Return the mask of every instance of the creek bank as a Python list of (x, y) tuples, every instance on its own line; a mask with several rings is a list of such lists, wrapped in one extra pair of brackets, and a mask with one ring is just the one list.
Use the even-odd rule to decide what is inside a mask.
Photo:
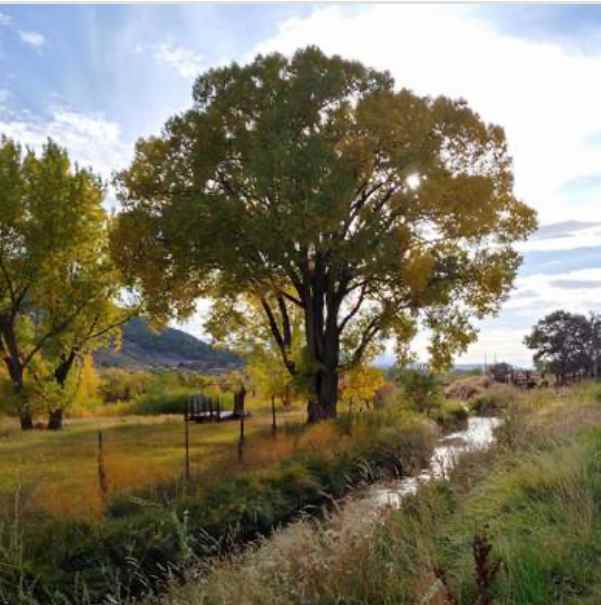
[[(237, 604), (239, 595), (244, 594), (246, 604), (336, 602), (379, 603), (396, 603), (401, 601), (362, 599), (357, 596), (379, 580), (372, 566), (371, 573), (363, 569), (375, 556), (385, 567), (389, 563), (382, 559), (389, 550), (388, 524), (403, 500), (431, 479), (447, 476), (460, 453), (485, 449), (495, 441), (493, 431), (500, 423), (499, 418), (469, 418), (466, 429), (448, 433), (439, 438), (426, 466), (410, 477), (382, 481), (353, 490), (322, 518), (306, 516), (278, 530), (269, 537), (262, 537), (243, 552), (217, 561), (214, 566), (189, 575), (186, 584), (171, 587), (169, 605), (184, 605), (192, 602), (201, 604), (218, 602), (229, 605)], [(347, 584), (354, 586), (353, 599), (338, 600), (338, 586)], [(415, 497), (417, 502), (421, 497), (421, 491)]]
[[(50, 518), (24, 523), (17, 529), (22, 537), (23, 550), (21, 566), (0, 566), (0, 592), (10, 603), (45, 604), (55, 603), (54, 595), (61, 593), (61, 604), (124, 602), (162, 591), (166, 579), (183, 578), (190, 568), (216, 556), (239, 551), (247, 544), (307, 514), (318, 517), (359, 486), (390, 476), (406, 476), (423, 467), (432, 453), (435, 438), (432, 423), (419, 416), (391, 411), (368, 414), (354, 421), (349, 428), (342, 419), (332, 424), (314, 428), (316, 445), (299, 451), (267, 469), (222, 468), (220, 479), (208, 488), (200, 484), (164, 486), (160, 490), (115, 498), (110, 502), (106, 517), (97, 522)], [(270, 441), (264, 447), (275, 447), (278, 441)]]
[[(601, 603), (601, 568), (599, 564), (601, 533), (601, 397), (599, 385), (590, 384), (571, 389), (568, 396), (550, 390), (521, 394), (517, 404), (509, 408), (495, 434), (495, 446), (466, 452), (448, 472), (446, 481), (426, 481), (415, 495), (405, 495), (398, 510), (385, 501), (380, 508), (367, 498), (352, 497), (323, 523), (310, 519), (299, 520), (237, 556), (216, 562), (202, 581), (173, 587), (166, 602), (170, 605), (208, 604), (244, 605), (303, 605), (307, 603), (353, 603), (359, 605), (440, 605), (444, 603), (497, 603), (505, 605), (547, 605), (551, 603), (590, 605)], [(498, 568), (497, 576), (482, 582), (484, 569)], [(448, 435), (442, 445), (462, 445), (456, 436)], [(476, 539), (486, 546), (486, 553), (475, 550)]]

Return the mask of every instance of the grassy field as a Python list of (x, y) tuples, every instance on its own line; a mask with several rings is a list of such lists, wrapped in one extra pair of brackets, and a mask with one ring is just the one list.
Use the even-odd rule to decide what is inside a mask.
[[(270, 434), (270, 415), (258, 412), (248, 421), (243, 464), (237, 460), (237, 423), (192, 426), (192, 481), (182, 481), (183, 425), (181, 419), (159, 418), (152, 420), (138, 418), (78, 420), (60, 434), (10, 432), (1, 452), (3, 465), (13, 473), (12, 482), (5, 482), (5, 513), (0, 519), (0, 603), (36, 605), (80, 605), (122, 603), (162, 590), (165, 580), (217, 555), (233, 550), (292, 521), (303, 513), (318, 514), (364, 482), (416, 472), (430, 457), (437, 432), (435, 422), (409, 410), (390, 408), (312, 425), (304, 423), (304, 411), (297, 409), (280, 415), (281, 428), (275, 438)], [(100, 424), (106, 437), (106, 470), (112, 489), (104, 507), (96, 484), (95, 435)]]
[[(98, 430), (103, 432), (104, 455), (110, 495), (182, 477), (184, 466), (184, 424), (181, 416), (161, 415), (157, 416), (129, 416), (76, 418), (67, 421), (65, 429), (59, 432), (37, 431), (21, 432), (14, 419), (3, 419), (0, 424), (0, 498), (9, 505), (15, 494), (19, 494), (21, 511), (25, 512), (44, 511), (54, 514), (75, 517), (99, 516), (104, 508), (98, 480)], [(190, 452), (192, 473), (208, 481), (225, 466), (236, 466), (239, 426), (237, 422), (190, 424)], [(270, 411), (258, 402), (251, 402), (252, 416), (246, 420), (247, 451), (244, 468), (256, 466), (271, 458), (275, 460), (286, 453), (288, 440), (283, 437), (275, 445), (269, 436), (271, 417)], [(278, 421), (281, 427), (296, 425), (304, 419), (304, 410), (297, 406), (287, 411), (278, 410)]]

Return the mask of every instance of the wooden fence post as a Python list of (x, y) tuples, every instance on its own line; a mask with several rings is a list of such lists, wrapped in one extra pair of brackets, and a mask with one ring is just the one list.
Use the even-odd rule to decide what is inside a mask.
[(190, 470), (189, 447), (189, 414), (190, 400), (188, 399), (186, 403), (186, 410), (184, 419), (185, 429), (185, 480), (188, 481), (190, 480)]
[(105, 468), (104, 461), (103, 438), (102, 431), (98, 431), (98, 454), (97, 458), (99, 487), (103, 501), (105, 501), (108, 495), (108, 479)]
[(245, 425), (244, 427), (245, 418), (245, 414), (243, 408), (240, 415), (240, 433), (238, 445), (238, 462), (242, 464), (244, 456), (244, 451), (245, 437), (244, 433)]
[(272, 434), (273, 438), (276, 438), (277, 434), (276, 414), (275, 403), (275, 397), (272, 393), (271, 399), (272, 409)]

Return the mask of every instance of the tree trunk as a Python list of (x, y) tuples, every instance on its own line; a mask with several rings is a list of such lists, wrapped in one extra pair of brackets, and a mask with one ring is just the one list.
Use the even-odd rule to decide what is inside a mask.
[(47, 426), (48, 430), (61, 430), (63, 427), (63, 409), (59, 408), (49, 412), (49, 418)]
[(22, 430), (33, 430), (33, 418), (31, 412), (28, 408), (22, 408), (19, 413), (20, 425)]
[(335, 418), (337, 414), (338, 384), (338, 374), (336, 370), (319, 370), (315, 377), (315, 395), (308, 401), (308, 422), (312, 423), (331, 418)]
[(286, 385), (282, 399), (282, 405), (287, 409), (289, 408), (291, 404), (290, 397), (290, 386)]
[[(64, 389), (68, 376), (77, 357), (77, 353), (76, 350), (72, 350), (68, 356), (61, 356), (61, 363), (56, 368), (54, 374), (55, 379), (62, 389)], [(47, 426), (48, 430), (61, 430), (63, 427), (64, 409), (58, 408), (50, 411)]]
[(72, 350), (68, 356), (62, 358), (60, 363), (55, 370), (54, 375), (56, 380), (61, 387), (64, 387), (68, 376), (71, 369), (77, 356), (76, 350)]
[(20, 401), (19, 406), (19, 415), (20, 425), (22, 430), (31, 430), (34, 428), (33, 423), (33, 418), (31, 410), (26, 401), (22, 399), (24, 383), (23, 379), (24, 371), (19, 359), (7, 355), (4, 359), (13, 387), (13, 389)]

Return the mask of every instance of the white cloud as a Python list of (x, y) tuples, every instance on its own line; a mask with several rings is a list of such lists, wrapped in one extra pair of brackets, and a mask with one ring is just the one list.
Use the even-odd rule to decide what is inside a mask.
[[(373, 5), (351, 11), (341, 6), (318, 7), (308, 17), (296, 17), (283, 22), (274, 36), (258, 45), (244, 58), (249, 61), (259, 52), (277, 51), (290, 55), (298, 48), (315, 43), (325, 52), (359, 60), (375, 68), (390, 70), (399, 86), (409, 87), (421, 95), (463, 97), (485, 119), (504, 126), (514, 160), (515, 190), (518, 196), (537, 209), (541, 223), (596, 220), (599, 200), (595, 196), (572, 198), (564, 186), (584, 175), (597, 173), (601, 164), (601, 144), (590, 135), (601, 131), (601, 88), (595, 75), (601, 72), (601, 56), (572, 53), (559, 43), (524, 39), (498, 32), (471, 7), (406, 5)], [(524, 364), (529, 363), (532, 354), (521, 343), (529, 327), (548, 312), (560, 307), (585, 313), (601, 300), (601, 291), (590, 287), (580, 290), (552, 287), (551, 280), (593, 281), (601, 278), (600, 272), (576, 272), (564, 275), (525, 277), (517, 280), (518, 289), (505, 305), (498, 319), (485, 321), (479, 339), (458, 362), (482, 362), (485, 354)], [(570, 249), (601, 243), (599, 226), (590, 225), (518, 246), (521, 251)], [(422, 333), (416, 341), (415, 348), (424, 359), (428, 334)], [(539, 296), (525, 296), (523, 292), (535, 290)]]
[(19, 29), (18, 33), (22, 41), (27, 44), (35, 48), (41, 48), (45, 43), (45, 37), (41, 34), (37, 32), (32, 32), (20, 30)]
[(0, 13), (0, 26), (8, 26), (12, 24), (12, 17), (3, 13)]
[(572, 312), (585, 313), (601, 306), (601, 268), (590, 268), (570, 271), (557, 274), (537, 274), (524, 277), (518, 277), (516, 281), (516, 294), (523, 290), (535, 291), (537, 295), (536, 299), (525, 300), (524, 304), (521, 299), (512, 296), (506, 305), (506, 309), (510, 310), (520, 308), (535, 310), (542, 316), (549, 312), (560, 308), (564, 308)]
[[(23, 113), (16, 117), (4, 118), (0, 115), (0, 133), (14, 139), (23, 145), (38, 151), (49, 137), (68, 150), (71, 159), (84, 167), (90, 167), (106, 181), (110, 180), (113, 171), (126, 167), (132, 156), (133, 147), (123, 141), (119, 125), (101, 116), (80, 113), (57, 107), (47, 119), (32, 118), (31, 114)], [(114, 203), (109, 192), (109, 204)]]
[(407, 86), (420, 94), (464, 97), (485, 119), (504, 125), (515, 163), (516, 193), (539, 211), (542, 223), (572, 219), (576, 210), (586, 216), (588, 210), (596, 210), (597, 199), (571, 208), (561, 185), (583, 174), (595, 173), (601, 165), (601, 146), (590, 143), (590, 133), (601, 131), (601, 89), (594, 74), (601, 72), (601, 56), (571, 54), (557, 43), (521, 39), (496, 31), (470, 8), (408, 5), (377, 5), (354, 11), (332, 6), (316, 9), (308, 18), (295, 17), (284, 22), (275, 36), (259, 45), (249, 55), (276, 50), (289, 54), (308, 44), (317, 44), (326, 52), (358, 59), (376, 68), (390, 70), (399, 86)]
[(553, 236), (537, 238), (533, 237), (525, 242), (519, 243), (516, 247), (520, 252), (541, 251), (566, 251), (584, 247), (601, 246), (601, 226), (595, 222), (591, 222), (589, 226), (578, 229), (570, 232), (566, 231), (564, 234), (560, 234)]
[[(199, 74), (203, 64), (203, 60), (201, 56), (193, 50), (169, 43), (163, 43), (155, 48), (154, 55), (155, 60), (161, 64), (173, 67), (181, 77), (189, 80), (193, 79)], [(135, 52), (140, 52), (138, 45)]]

